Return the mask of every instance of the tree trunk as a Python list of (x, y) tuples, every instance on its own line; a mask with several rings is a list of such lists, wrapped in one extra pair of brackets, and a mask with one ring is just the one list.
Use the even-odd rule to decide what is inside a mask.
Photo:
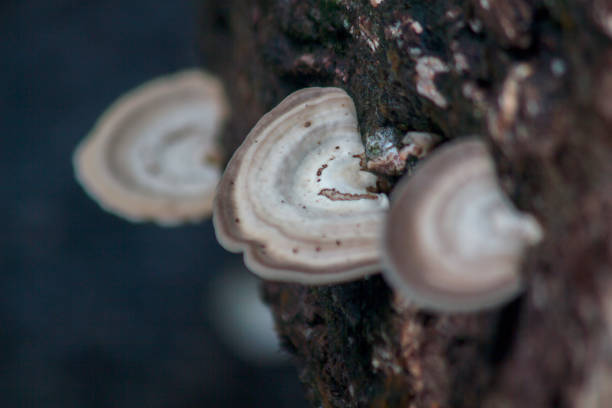
[[(291, 92), (306, 86), (336, 86), (344, 89), (354, 98), (364, 142), (369, 142), (377, 129), (388, 126), (399, 132), (414, 130), (438, 133), (446, 139), (477, 134), (492, 146), (503, 188), (519, 208), (536, 216), (546, 231), (544, 241), (528, 253), (522, 268), (527, 289), (519, 299), (504, 307), (474, 314), (434, 314), (423, 312), (393, 294), (380, 276), (342, 285), (313, 287), (267, 282), (263, 292), (274, 313), (284, 347), (293, 353), (313, 407), (608, 407), (612, 397), (612, 4), (607, 0), (477, 0), (469, 1), (343, 0), (236, 0), (206, 4), (202, 16), (202, 50), (206, 66), (225, 78), (235, 114), (223, 139), (229, 152), (236, 148), (257, 120)], [(380, 179), (390, 187), (398, 178), (381, 168)]]

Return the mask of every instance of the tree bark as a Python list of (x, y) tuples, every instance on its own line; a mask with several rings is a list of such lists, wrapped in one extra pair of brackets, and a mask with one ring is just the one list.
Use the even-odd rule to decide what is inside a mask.
[[(526, 292), (509, 305), (486, 312), (467, 314), (434, 314), (421, 311), (393, 294), (380, 276), (342, 285), (313, 287), (269, 282), (264, 285), (264, 296), (273, 311), (284, 347), (293, 353), (313, 407), (607, 407), (612, 397), (612, 6), (608, 0), (529, 0), (418, 1), (392, 0), (231, 0), (222, 5), (211, 2), (203, 5), (201, 42), (205, 65), (225, 78), (235, 114), (223, 139), (229, 152), (236, 148), (257, 120), (291, 92), (306, 86), (339, 86), (354, 98), (364, 142), (372, 144), (375, 131), (387, 127), (399, 132), (413, 130), (435, 132), (447, 139), (476, 134), (492, 146), (503, 188), (519, 208), (535, 215), (545, 229), (545, 240), (527, 254), (522, 270), (526, 284)], [(392, 187), (398, 177), (380, 168), (381, 185)], [(368, 149), (368, 159), (372, 159), (377, 149)]]

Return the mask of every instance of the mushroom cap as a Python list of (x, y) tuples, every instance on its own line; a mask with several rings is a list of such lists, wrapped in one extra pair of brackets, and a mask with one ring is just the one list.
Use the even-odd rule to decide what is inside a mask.
[(376, 183), (376, 176), (360, 170), (360, 156), (364, 151), (358, 128), (355, 108), (351, 98), (343, 90), (336, 88), (306, 88), (291, 94), (276, 107), (261, 118), (232, 157), (219, 184), (213, 214), (213, 221), (218, 241), (227, 249), (234, 252), (244, 251), (246, 265), (255, 273), (266, 279), (297, 282), (305, 284), (323, 284), (355, 279), (380, 270), (379, 238), (389, 199), (385, 195), (369, 192)]
[(77, 179), (90, 196), (106, 210), (131, 221), (154, 221), (162, 225), (174, 225), (187, 221), (196, 221), (209, 216), (212, 210), (215, 188), (221, 176), (221, 151), (215, 139), (229, 111), (222, 85), (215, 77), (198, 70), (187, 70), (150, 81), (122, 96), (100, 117), (92, 130), (76, 149), (73, 160)]
[(519, 270), (523, 252), (527, 246), (539, 242), (543, 233), (534, 218), (516, 210), (498, 186), (494, 163), (484, 143), (474, 139), (463, 139), (446, 144), (434, 151), (415, 171), (414, 176), (401, 180), (395, 188), (383, 238), (384, 276), (392, 286), (407, 298), (424, 308), (441, 311), (471, 311), (501, 304), (518, 294), (522, 287)]

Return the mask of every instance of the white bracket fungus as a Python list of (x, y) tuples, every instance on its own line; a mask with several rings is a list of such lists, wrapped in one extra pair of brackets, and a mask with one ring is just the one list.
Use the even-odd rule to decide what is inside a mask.
[(401, 181), (394, 191), (383, 240), (384, 276), (398, 292), (422, 307), (442, 311), (471, 311), (501, 304), (516, 295), (522, 289), (519, 269), (523, 252), (527, 246), (538, 242), (542, 235), (541, 228), (534, 218), (515, 209), (498, 185), (494, 165), (486, 146), (478, 140), (460, 140), (441, 147), (433, 152), (415, 171), (413, 176)]
[(351, 98), (339, 88), (306, 88), (290, 95), (275, 108), (260, 119), (230, 161), (218, 188), (214, 209), (213, 220), (218, 241), (227, 249), (234, 252), (245, 251), (245, 263), (251, 270), (266, 279), (314, 284), (332, 283), (358, 278), (380, 270), (379, 249), (380, 231), (388, 204), (386, 195), (372, 193), (376, 180), (375, 176), (360, 169), (360, 157), (364, 152), (359, 132), (355, 108)]
[(215, 140), (229, 110), (221, 83), (211, 76), (200, 71), (189, 70), (148, 82), (123, 96), (102, 115), (86, 139), (81, 142), (74, 155), (74, 164), (77, 178), (87, 192), (107, 210), (132, 221), (152, 220), (163, 225), (172, 225), (187, 221), (195, 221), (210, 215), (216, 185), (220, 177), (221, 152)]

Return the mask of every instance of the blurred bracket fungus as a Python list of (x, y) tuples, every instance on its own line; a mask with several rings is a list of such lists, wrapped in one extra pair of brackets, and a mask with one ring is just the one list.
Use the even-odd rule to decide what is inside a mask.
[(222, 84), (213, 76), (198, 70), (187, 70), (150, 81), (122, 96), (99, 118), (93, 129), (77, 148), (73, 159), (77, 179), (92, 198), (108, 211), (134, 222), (152, 221), (165, 226), (176, 225), (187, 221), (194, 222), (210, 216), (216, 186), (220, 178), (222, 154), (216, 140), (222, 125), (230, 112)]
[(349, 95), (339, 88), (306, 88), (293, 93), (260, 119), (231, 159), (219, 184), (214, 209), (213, 220), (218, 241), (229, 251), (245, 253), (245, 264), (255, 273), (266, 279), (311, 284), (333, 283), (355, 279), (380, 271), (380, 234), (389, 199), (384, 195), (375, 193), (376, 176), (360, 170), (360, 158), (364, 151), (358, 127), (355, 107)]
[(261, 298), (259, 280), (253, 275), (248, 273), (243, 269), (226, 268), (212, 283), (210, 290), (204, 298), (205, 313), (210, 320), (221, 341), (236, 355), (243, 360), (252, 364), (263, 366), (275, 366), (285, 364), (289, 361), (288, 354), (281, 350), (280, 342), (275, 330), (273, 317), (270, 309), (266, 306)]
[(452, 312), (473, 311), (502, 304), (518, 294), (522, 287), (519, 269), (523, 253), (527, 246), (536, 244), (542, 237), (541, 227), (534, 218), (515, 209), (499, 187), (493, 162), (484, 143), (474, 139), (463, 139), (445, 145), (433, 152), (415, 171), (413, 175), (400, 181), (394, 193), (383, 239), (384, 276), (398, 292), (421, 307), (432, 310)]

